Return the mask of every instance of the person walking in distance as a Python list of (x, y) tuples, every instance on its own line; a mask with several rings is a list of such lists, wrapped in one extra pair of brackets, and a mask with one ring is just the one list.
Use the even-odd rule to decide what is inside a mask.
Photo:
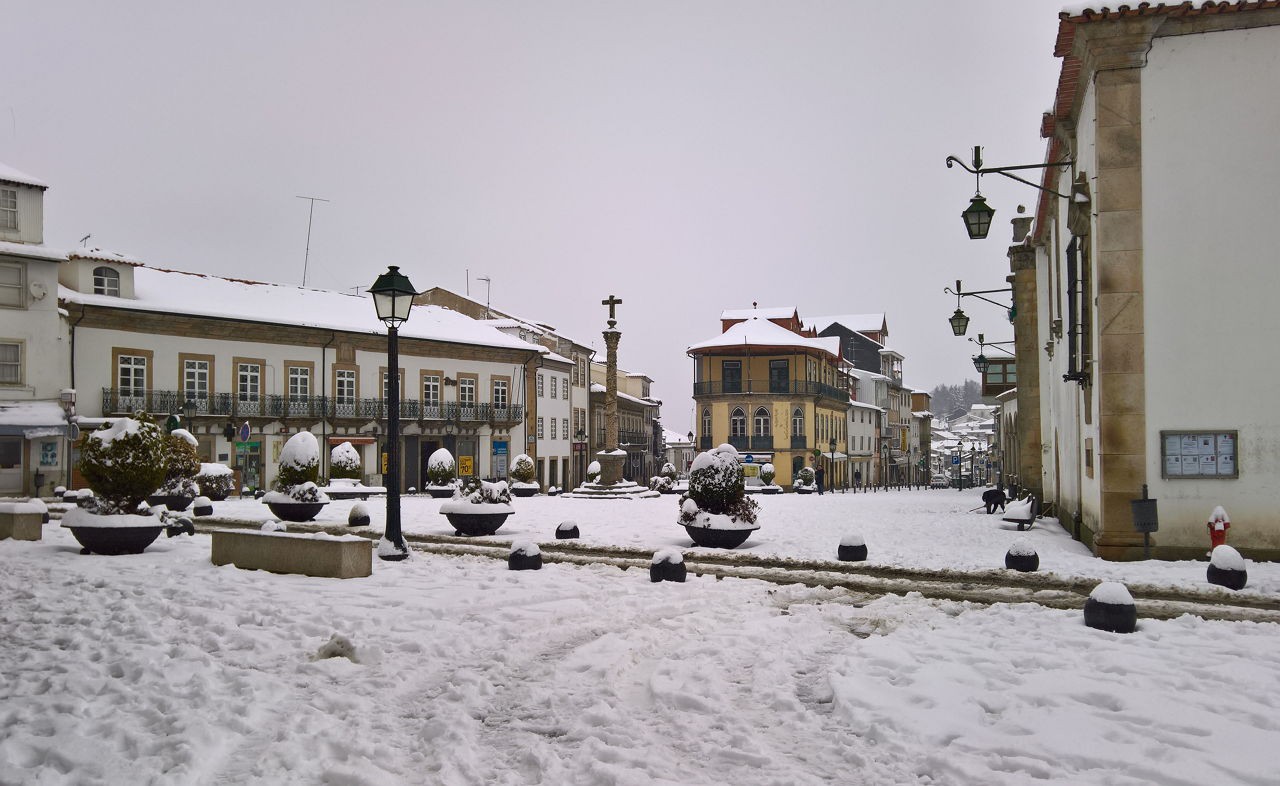
[(822, 495), (824, 491), (824, 486), (825, 472), (823, 467), (820, 464), (815, 471), (815, 477), (818, 495)]

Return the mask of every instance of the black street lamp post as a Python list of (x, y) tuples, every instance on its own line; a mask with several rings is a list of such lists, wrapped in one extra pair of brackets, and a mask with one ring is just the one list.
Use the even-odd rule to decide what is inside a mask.
[(401, 531), (399, 473), (399, 397), (400, 377), (398, 363), (398, 327), (407, 320), (416, 292), (408, 278), (399, 273), (398, 266), (389, 266), (388, 271), (379, 276), (369, 291), (373, 298), (378, 317), (388, 327), (388, 372), (387, 389), (388, 415), (386, 492), (386, 523), (383, 538), (384, 544), (380, 544), (379, 557), (390, 562), (406, 559), (409, 553)]

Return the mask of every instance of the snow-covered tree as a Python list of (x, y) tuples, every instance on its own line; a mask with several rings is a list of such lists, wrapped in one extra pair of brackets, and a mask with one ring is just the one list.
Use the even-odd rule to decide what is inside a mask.
[(520, 483), (533, 483), (536, 479), (536, 468), (533, 459), (529, 456), (525, 454), (521, 454), (515, 457), (510, 470), (510, 475), (513, 480)]
[(428, 460), (427, 473), (429, 484), (433, 486), (444, 487), (452, 485), (455, 478), (455, 461), (453, 456), (446, 448), (440, 448), (433, 452)]
[[(758, 505), (755, 501), (746, 497), (743, 470), (737, 459), (737, 449), (725, 443), (713, 450), (702, 453), (695, 458), (690, 471), (688, 493), (681, 498), (681, 521), (691, 523), (699, 512), (729, 516), (738, 522), (751, 523), (756, 522)], [(686, 505), (688, 501), (694, 502), (694, 506)]]
[(359, 453), (350, 443), (345, 441), (331, 449), (330, 462), (330, 478), (360, 479), (362, 475)]
[(144, 414), (139, 413), (135, 418), (120, 418), (105, 424), (101, 429), (86, 434), (81, 440), (78, 468), (95, 495), (98, 512), (106, 514), (132, 514), (137, 512), (140, 505), (164, 482), (166, 470), (165, 457), (165, 435), (162, 429)]
[(276, 480), (276, 486), (278, 490), (287, 492), (290, 488), (307, 483), (315, 483), (319, 475), (320, 448), (315, 435), (308, 431), (302, 431), (292, 436), (285, 444), (282, 449), (279, 462), (279, 470)]

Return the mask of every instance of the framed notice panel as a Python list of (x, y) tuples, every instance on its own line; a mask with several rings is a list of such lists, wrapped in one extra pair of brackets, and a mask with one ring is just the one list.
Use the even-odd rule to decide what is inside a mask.
[(1195, 431), (1161, 431), (1162, 477), (1166, 479), (1230, 479), (1239, 477), (1238, 462), (1238, 431), (1221, 431), (1199, 430)]

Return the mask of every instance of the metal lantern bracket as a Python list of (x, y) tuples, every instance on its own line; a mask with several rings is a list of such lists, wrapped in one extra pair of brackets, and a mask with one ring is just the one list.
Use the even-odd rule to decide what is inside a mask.
[(957, 296), (957, 310), (959, 310), (960, 300), (961, 297), (973, 297), (1006, 310), (1011, 307), (985, 297), (982, 295), (997, 293), (1011, 293), (1013, 288), (1008, 288), (972, 291), (968, 292), (962, 291), (962, 281), (957, 279), (954, 292), (950, 287), (944, 287), (944, 293), (951, 294)]
[(985, 346), (994, 346), (1000, 351), (1011, 356), (1015, 356), (1015, 353), (1002, 348), (1005, 345), (1014, 344), (1014, 340), (995, 342), (986, 342), (984, 338), (984, 334), (980, 333), (977, 339), (970, 337), (968, 341), (979, 344), (980, 353), (984, 353)]
[(1012, 173), (1016, 171), (1035, 169), (1044, 169), (1056, 167), (1073, 165), (1075, 161), (1069, 160), (1038, 164), (998, 167), (982, 167), (981, 146), (974, 146), (972, 167), (966, 164), (955, 156), (947, 156), (945, 165), (950, 168), (957, 164), (963, 169), (975, 175), (976, 181), (980, 186), (980, 177), (987, 174), (999, 174), (1057, 197), (1067, 199), (1068, 196), (1018, 176)]

